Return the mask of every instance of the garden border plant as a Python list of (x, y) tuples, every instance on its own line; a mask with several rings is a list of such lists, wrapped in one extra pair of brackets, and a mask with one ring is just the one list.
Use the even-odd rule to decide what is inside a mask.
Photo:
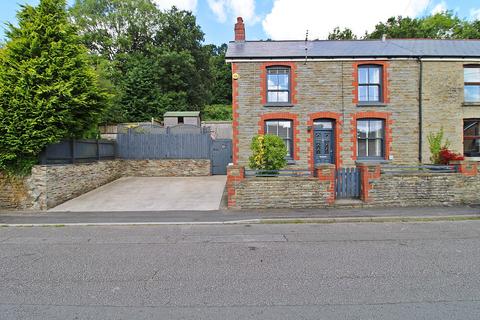
[(259, 175), (276, 175), (280, 169), (284, 168), (287, 164), (286, 155), (287, 157), (287, 149), (283, 139), (275, 135), (265, 135), (257, 135), (252, 138), (251, 146), (252, 154), (249, 158), (249, 168), (257, 170)]

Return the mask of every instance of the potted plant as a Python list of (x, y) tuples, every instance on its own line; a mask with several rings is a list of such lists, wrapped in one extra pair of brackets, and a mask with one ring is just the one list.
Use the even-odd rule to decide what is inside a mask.
[(256, 170), (258, 175), (263, 176), (273, 176), (278, 175), (278, 170), (282, 169), (287, 163), (286, 159), (287, 153), (287, 149), (284, 142), (280, 137), (273, 135), (257, 135), (252, 138), (251, 146), (252, 154), (249, 159), (249, 167)]

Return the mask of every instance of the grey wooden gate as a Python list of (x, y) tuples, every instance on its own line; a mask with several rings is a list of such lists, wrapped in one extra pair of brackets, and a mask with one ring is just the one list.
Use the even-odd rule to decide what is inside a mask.
[(212, 175), (227, 175), (227, 166), (232, 160), (232, 140), (228, 139), (218, 139), (212, 141), (211, 153)]
[(337, 168), (336, 173), (335, 189), (336, 193), (336, 198), (342, 199), (343, 198), (359, 198), (360, 196), (361, 183), (360, 182), (360, 171), (356, 168)]

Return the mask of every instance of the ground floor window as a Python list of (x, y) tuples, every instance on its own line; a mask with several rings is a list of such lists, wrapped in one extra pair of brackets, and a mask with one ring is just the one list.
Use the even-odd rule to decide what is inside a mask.
[(361, 160), (378, 159), (384, 159), (384, 141), (385, 135), (384, 124), (384, 120), (378, 119), (362, 119), (357, 121), (357, 159)]
[(293, 159), (293, 125), (291, 120), (266, 120), (265, 123), (265, 134), (277, 135), (283, 139), (286, 145), (287, 149), (287, 156), (289, 159)]
[(464, 155), (468, 157), (480, 157), (480, 119), (464, 119)]

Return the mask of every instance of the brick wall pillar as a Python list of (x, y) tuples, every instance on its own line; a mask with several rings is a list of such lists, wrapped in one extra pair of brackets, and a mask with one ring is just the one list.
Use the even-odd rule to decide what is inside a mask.
[(457, 172), (465, 176), (477, 176), (478, 172), (478, 163), (474, 161), (468, 161), (462, 160), (464, 161), (451, 161), (450, 164), (454, 165), (456, 168)]
[(243, 166), (233, 165), (229, 165), (227, 168), (227, 186), (228, 204), (228, 208), (237, 208), (236, 201), (236, 188), (239, 183), (245, 178), (245, 169)]
[(335, 164), (317, 164), (315, 167), (315, 174), (317, 178), (321, 181), (328, 181), (329, 183), (328, 193), (329, 193), (327, 200), (328, 204), (333, 204), (335, 200)]
[(361, 188), (360, 199), (365, 202), (370, 202), (369, 196), (369, 192), (372, 188), (371, 181), (373, 179), (379, 179), (381, 175), (381, 168), (380, 164), (376, 163), (357, 163), (357, 168), (359, 169), (361, 182)]

